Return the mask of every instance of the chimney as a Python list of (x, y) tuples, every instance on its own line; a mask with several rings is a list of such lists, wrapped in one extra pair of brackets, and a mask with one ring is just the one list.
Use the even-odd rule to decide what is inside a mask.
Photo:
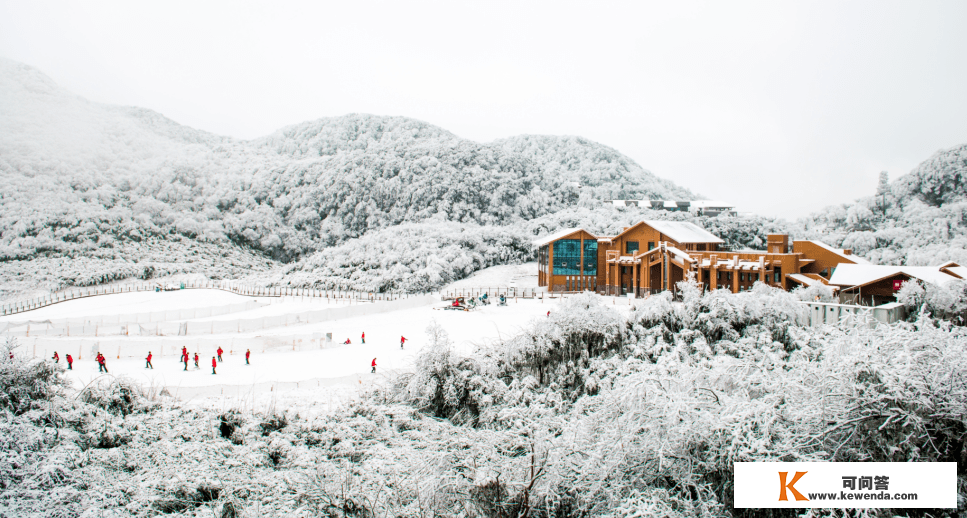
[(851, 255), (852, 253), (851, 249), (844, 249), (843, 251), (843, 255)]
[(769, 234), (767, 237), (767, 252), (774, 254), (785, 254), (788, 250), (788, 234)]

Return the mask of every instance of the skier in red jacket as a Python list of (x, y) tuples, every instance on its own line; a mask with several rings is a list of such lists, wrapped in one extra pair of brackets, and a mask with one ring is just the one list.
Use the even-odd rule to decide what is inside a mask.
[(372, 363), (372, 369), (371, 373), (375, 373), (377, 364), (376, 363), (376, 358), (373, 358)]
[(102, 372), (108, 373), (108, 370), (106, 366), (106, 359), (99, 351), (97, 358), (96, 358), (99, 364), (99, 372), (104, 371)]
[(153, 366), (151, 362), (152, 358), (152, 352), (151, 354), (150, 350), (146, 358), (146, 368), (150, 368), (153, 369)]
[(364, 344), (365, 344), (365, 332), (362, 332), (361, 337), (361, 343)]
[(405, 337), (401, 336), (400, 346), (402, 350), (404, 345), (404, 344), (407, 339)]
[(182, 361), (184, 364), (184, 371), (187, 371), (187, 368), (189, 360), (189, 355), (186, 349), (184, 350), (183, 351)]
[(219, 348), (217, 350), (218, 361), (222, 361), (222, 358), (223, 350), (219, 345)]
[(183, 346), (182, 351), (182, 357), (188, 356), (188, 352), (186, 346)]
[(246, 365), (249, 365), (250, 351), (251, 350), (247, 349), (245, 355)]
[(199, 356), (197, 352), (194, 355), (194, 363), (196, 367), (196, 369), (200, 368), (199, 365)]
[(56, 362), (54, 363), (59, 363), (59, 356), (57, 352), (55, 351), (54, 351), (52, 359)]
[(215, 357), (213, 356), (212, 360), (212, 364), (213, 374), (214, 376), (216, 374), (216, 370), (217, 362)]
[(65, 356), (68, 367), (68, 370), (72, 370), (72, 367), (73, 359), (70, 354), (66, 354)]

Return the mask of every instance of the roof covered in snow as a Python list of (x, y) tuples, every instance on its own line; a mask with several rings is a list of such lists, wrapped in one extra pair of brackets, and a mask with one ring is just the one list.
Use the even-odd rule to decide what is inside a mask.
[(856, 264), (868, 265), (872, 265), (872, 263), (863, 257), (851, 253), (849, 254), (845, 253), (845, 249), (837, 249), (817, 240), (809, 240), (810, 243), (825, 249), (846, 259), (851, 261)]
[(836, 267), (828, 284), (847, 287), (862, 286), (901, 274), (937, 285), (944, 285), (957, 279), (957, 278), (940, 270), (940, 266), (899, 266), (843, 263)]
[(585, 231), (581, 228), (570, 228), (566, 229), (563, 229), (533, 241), (532, 242), (535, 246), (540, 247), (548, 244), (559, 239), (561, 239), (578, 232)]
[(647, 220), (643, 222), (678, 243), (723, 243), (725, 242), (721, 239), (691, 222), (665, 221)]
[(821, 281), (806, 276), (802, 274), (790, 274), (786, 277), (806, 286), (819, 285), (824, 285)]

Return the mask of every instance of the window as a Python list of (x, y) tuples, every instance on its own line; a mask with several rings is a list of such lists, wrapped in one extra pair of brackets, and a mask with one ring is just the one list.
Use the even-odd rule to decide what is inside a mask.
[(589, 276), (597, 276), (597, 258), (598, 244), (596, 240), (584, 240), (584, 263), (583, 274)]
[(635, 253), (639, 250), (639, 242), (635, 241), (626, 241), (626, 254), (631, 255)]
[(774, 273), (774, 282), (777, 283), (781, 282), (780, 279), (780, 274), (778, 271)]
[(718, 281), (721, 281), (722, 279), (722, 272), (720, 271), (718, 271), (716, 277)]
[(740, 282), (745, 282), (745, 274), (741, 272), (739, 278)]
[(655, 243), (653, 242), (648, 242), (648, 249), (649, 251), (655, 248)]
[(580, 275), (580, 246), (581, 240), (573, 239), (562, 239), (553, 243), (554, 248), (553, 267), (553, 275)]

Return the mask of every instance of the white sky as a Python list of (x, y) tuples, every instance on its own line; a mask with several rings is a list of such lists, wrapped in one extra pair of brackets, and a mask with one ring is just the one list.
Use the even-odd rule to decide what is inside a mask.
[(63, 86), (93, 101), (148, 107), (188, 126), (242, 138), (260, 137), (288, 124), (354, 112), (410, 116), (480, 142), (521, 134), (580, 135), (618, 149), (654, 173), (709, 197), (731, 201), (743, 210), (791, 218), (874, 192), (878, 172), (886, 169), (894, 180), (938, 150), (967, 142), (967, 2), (774, 2), (361, 2), (171, 2), (0, 2), (0, 55), (37, 67)]

